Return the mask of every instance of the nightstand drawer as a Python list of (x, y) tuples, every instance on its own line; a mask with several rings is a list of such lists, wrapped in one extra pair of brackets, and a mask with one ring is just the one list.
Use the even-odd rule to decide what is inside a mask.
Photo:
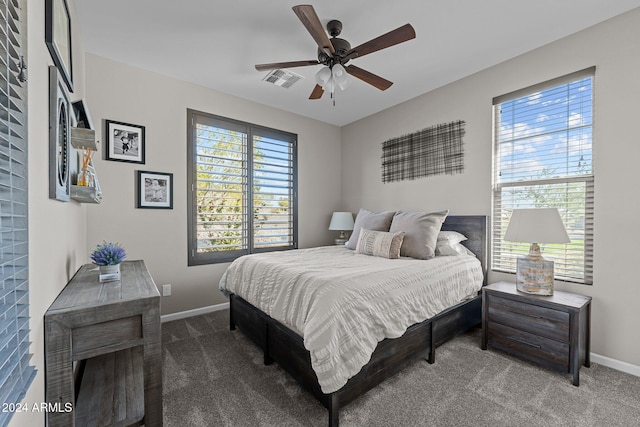
[(569, 313), (562, 311), (556, 310), (499, 297), (492, 295), (487, 295), (490, 300), (488, 307), (488, 320), (494, 322), (505, 325), (545, 337), (565, 342), (569, 342)]
[(535, 363), (569, 373), (569, 344), (565, 342), (560, 342), (539, 336), (517, 329), (512, 328), (498, 323), (489, 322), (488, 341), (489, 345), (510, 354)]

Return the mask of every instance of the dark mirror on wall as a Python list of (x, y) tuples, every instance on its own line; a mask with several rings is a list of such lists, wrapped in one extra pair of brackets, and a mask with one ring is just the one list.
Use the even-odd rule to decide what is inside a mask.
[(49, 66), (49, 73), (49, 152), (49, 198), (63, 201), (70, 201), (69, 161), (70, 127), (70, 120), (69, 99), (64, 82), (60, 79), (58, 71), (55, 66)]

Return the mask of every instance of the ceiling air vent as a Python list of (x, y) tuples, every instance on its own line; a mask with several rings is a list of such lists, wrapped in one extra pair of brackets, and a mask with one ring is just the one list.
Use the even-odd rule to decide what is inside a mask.
[(290, 71), (281, 69), (277, 69), (272, 71), (265, 76), (263, 80), (273, 84), (284, 88), (288, 88), (303, 77)]

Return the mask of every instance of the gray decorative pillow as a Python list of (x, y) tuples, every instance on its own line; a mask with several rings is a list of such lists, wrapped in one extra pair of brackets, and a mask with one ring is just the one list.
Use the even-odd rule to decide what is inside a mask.
[(443, 222), (448, 214), (448, 210), (429, 213), (404, 211), (399, 211), (394, 215), (389, 232), (405, 231), (405, 235), (401, 249), (401, 256), (405, 256), (417, 259), (429, 259), (434, 257), (437, 239), (439, 233)]
[(379, 231), (375, 231), (362, 228), (360, 231), (359, 237), (355, 251), (359, 254), (369, 255), (393, 259), (398, 259), (400, 256), (400, 250), (405, 233), (403, 231), (394, 233)]
[(388, 231), (392, 221), (395, 212), (389, 211), (377, 213), (368, 211), (364, 209), (360, 209), (355, 221), (353, 231), (349, 239), (345, 245), (348, 248), (353, 250), (356, 249), (359, 237), (360, 231), (363, 228), (376, 231)]

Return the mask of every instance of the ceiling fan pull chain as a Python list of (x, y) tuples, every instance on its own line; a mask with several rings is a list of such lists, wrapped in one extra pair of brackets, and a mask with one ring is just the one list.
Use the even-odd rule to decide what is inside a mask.
[[(334, 94), (334, 91), (332, 90), (331, 95), (333, 107), (337, 106), (336, 105), (336, 101), (337, 93)], [(332, 88), (333, 90), (333, 82), (332, 84)]]

